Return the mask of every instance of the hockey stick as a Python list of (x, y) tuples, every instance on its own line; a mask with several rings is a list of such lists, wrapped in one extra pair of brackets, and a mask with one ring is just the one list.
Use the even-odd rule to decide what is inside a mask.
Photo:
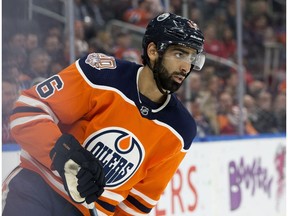
[(86, 208), (90, 209), (89, 210), (90, 216), (98, 216), (97, 209), (96, 211), (95, 204), (94, 203), (90, 203), (90, 204), (85, 203), (86, 205), (85, 204)]
[(91, 209), (89, 209), (90, 216), (98, 216), (98, 214), (96, 208), (95, 207)]

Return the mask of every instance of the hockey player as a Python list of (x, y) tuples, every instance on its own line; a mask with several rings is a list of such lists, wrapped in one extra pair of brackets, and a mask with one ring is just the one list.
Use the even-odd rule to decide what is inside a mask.
[(204, 39), (202, 33), (194, 22), (183, 17), (168, 13), (163, 13), (150, 21), (143, 38), (143, 66), (99, 53), (92, 53), (80, 59), (57, 74), (23, 92), (17, 101), (11, 117), (11, 128), (13, 136), (21, 146), (21, 164), (8, 176), (3, 185), (3, 216), (14, 216), (19, 215), (30, 216), (67, 215), (72, 216), (89, 215), (89, 208), (96, 208), (98, 215), (147, 215), (157, 202), (191, 145), (196, 133), (195, 121), (173, 93), (179, 88), (192, 69), (201, 70), (205, 60), (203, 52)]

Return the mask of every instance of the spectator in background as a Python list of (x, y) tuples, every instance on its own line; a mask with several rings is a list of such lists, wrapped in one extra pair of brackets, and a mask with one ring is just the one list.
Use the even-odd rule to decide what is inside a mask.
[(286, 93), (286, 79), (282, 79), (284, 80), (281, 80), (277, 87), (278, 92), (279, 94), (284, 93)]
[(40, 77), (44, 78), (48, 78), (49, 74), (49, 70), (48, 72), (50, 61), (50, 57), (47, 52), (43, 49), (41, 49), (39, 48), (32, 51), (29, 57), (29, 71), (28, 69), (27, 74), (30, 78), (32, 83), (33, 81), (33, 79)]
[(202, 84), (201, 76), (200, 73), (198, 73), (192, 72), (189, 76), (188, 78), (190, 82), (189, 84), (190, 88), (189, 91), (190, 89), (191, 98), (194, 98), (198, 96), (201, 90)]
[(246, 18), (247, 21), (244, 38), (244, 43), (247, 50), (247, 55), (244, 57), (247, 59), (248, 67), (253, 68), (254, 72), (254, 76), (260, 77), (264, 75), (260, 72), (262, 72), (263, 68), (263, 61), (265, 50), (265, 37), (267, 37), (267, 31), (271, 26), (272, 19), (269, 13), (269, 7), (267, 1), (248, 1), (247, 8), (249, 12)]
[(258, 133), (252, 125), (248, 118), (247, 117), (247, 112), (245, 108), (243, 109), (242, 114), (243, 114), (241, 120), (240, 117), (240, 111), (239, 107), (234, 104), (233, 101), (232, 96), (227, 92), (222, 92), (219, 97), (219, 105), (217, 113), (217, 116), (220, 134), (223, 135), (237, 135), (238, 133), (238, 128), (240, 121), (244, 121), (244, 129), (245, 134), (254, 135)]
[(123, 15), (127, 10), (131, 9), (133, 4), (136, 1), (132, 0), (116, 0), (118, 1), (113, 0), (108, 2), (111, 9), (112, 8), (115, 10), (111, 10), (110, 13), (113, 14), (112, 17), (119, 20), (123, 20)]
[(146, 27), (148, 23), (152, 18), (153, 17), (153, 13), (151, 11), (151, 5), (149, 1), (147, 0), (138, 0), (138, 6), (133, 8), (128, 8), (130, 9), (126, 10), (123, 16), (123, 20), (129, 23), (134, 24), (140, 27)]
[(6, 77), (7, 76), (8, 76), (16, 82), (18, 87), (19, 87), (19, 91), (30, 88), (31, 83), (30, 82), (30, 77), (25, 74), (20, 70), (19, 69), (16, 64), (7, 64), (7, 63), (3, 65), (2, 72), (2, 76)]
[[(68, 66), (71, 61), (70, 57), (70, 53), (71, 45), (69, 40), (65, 40), (67, 41), (64, 41), (63, 58), (63, 64)], [(77, 59), (81, 57), (81, 53), (79, 49), (79, 45), (78, 47), (75, 40), (74, 46), (75, 50), (74, 48), (75, 59)]]
[(236, 42), (234, 34), (232, 30), (229, 26), (225, 26), (223, 30), (223, 37), (222, 35), (223, 47), (224, 50), (223, 55), (224, 53), (223, 57), (229, 59), (233, 60), (235, 58), (236, 52)]
[(249, 93), (252, 97), (257, 98), (258, 96), (261, 92), (266, 90), (266, 87), (264, 82), (260, 80), (254, 80), (250, 82), (247, 87), (248, 87), (248, 91), (247, 89), (248, 95)]
[(195, 7), (191, 7), (190, 10), (190, 19), (195, 21), (197, 23), (203, 23), (203, 19), (202, 14), (199, 8)]
[(57, 61), (58, 59), (62, 59), (63, 53), (63, 45), (61, 41), (60, 42), (60, 38), (55, 35), (47, 35), (44, 41), (44, 48), (47, 52), (50, 57), (51, 57), (51, 61)]
[(263, 38), (264, 44), (268, 44), (267, 43), (271, 45), (274, 44), (276, 44), (277, 40), (278, 40), (277, 35), (272, 26), (268, 26), (264, 31), (264, 35)]
[(286, 95), (285, 93), (281, 93), (276, 96), (273, 106), (273, 112), (276, 118), (277, 124), (277, 128), (279, 132), (285, 133), (286, 131)]
[(238, 96), (237, 94), (238, 90), (239, 81), (238, 77), (238, 73), (231, 71), (233, 72), (230, 72), (228, 76), (225, 80), (223, 86), (223, 90), (227, 92), (232, 96), (233, 100), (236, 100)]
[(213, 130), (213, 134), (219, 134), (219, 127), (217, 117), (217, 112), (218, 96), (220, 89), (219, 81), (219, 77), (213, 74), (210, 74), (212, 75), (205, 77), (207, 78), (206, 82), (203, 83), (203, 88), (199, 94), (199, 96), (201, 99), (201, 109), (204, 115), (208, 118), (210, 123)]
[(62, 40), (63, 34), (63, 30), (64, 28), (59, 24), (55, 23), (51, 23), (51, 24), (48, 28), (46, 35), (49, 36), (47, 35), (51, 36), (55, 36), (58, 37), (61, 42)]
[[(225, 8), (226, 13), (226, 17), (227, 25), (234, 31), (232, 32), (236, 32), (236, 21), (235, 23), (236, 17), (236, 12), (237, 14), (236, 10), (237, 6), (236, 8), (236, 1), (234, 0), (228, 0), (227, 2), (226, 0), (226, 5), (222, 8)], [(243, 4), (243, 2), (246, 2), (244, 1), (240, 2)], [(242, 9), (244, 9), (243, 6)]]
[(31, 86), (28, 85), (26, 87), (26, 81), (30, 78), (22, 73), (25, 72), (27, 68), (27, 61), (28, 57), (26, 49), (27, 47), (26, 35), (20, 30), (18, 30), (15, 26), (15, 32), (11, 34), (7, 33), (9, 35), (10, 35), (6, 42), (4, 40), (3, 42), (3, 46), (2, 51), (3, 55), (2, 60), (3, 64), (2, 73), (5, 76), (13, 73), (13, 77), (15, 74), (14, 80), (19, 83), (23, 81), (23, 83), (21, 83), (21, 89), (27, 88)]
[(218, 39), (216, 29), (216, 24), (212, 22), (211, 22), (204, 28), (205, 42), (205, 46), (204, 48), (207, 53), (221, 57), (224, 57), (225, 55), (223, 44), (223, 42), (222, 41)]
[(141, 61), (141, 56), (139, 51), (135, 49), (130, 49), (125, 51), (124, 51), (122, 55), (122, 59), (125, 60), (137, 63), (137, 64), (141, 64), (142, 60)]
[(125, 51), (131, 48), (132, 40), (131, 36), (128, 31), (123, 30), (116, 34), (115, 40), (115, 44), (113, 50), (114, 48), (114, 56), (117, 58), (121, 59), (124, 51)]
[(206, 116), (205, 116), (201, 110), (201, 98), (198, 96), (196, 96), (192, 98), (190, 102), (190, 109), (191, 113), (194, 118), (196, 122), (197, 128), (197, 137), (198, 137), (202, 138), (206, 136), (213, 135), (213, 128), (212, 130), (209, 120), (210, 119)]
[(113, 55), (114, 51), (113, 49), (114, 47), (114, 41), (112, 36), (110, 32), (105, 30), (101, 30), (97, 33), (97, 37), (90, 39), (88, 45), (89, 53), (94, 52), (106, 53), (110, 55)]
[(249, 94), (245, 94), (243, 100), (243, 104), (247, 111), (247, 117), (250, 122), (254, 121), (254, 120), (256, 117), (257, 116), (256, 113), (257, 110), (256, 103), (255, 99), (250, 95)]
[(30, 32), (30, 33), (27, 34), (26, 38), (26, 42), (25, 47), (28, 54), (34, 49), (38, 48), (39, 46), (39, 36), (35, 33)]
[(169, 11), (176, 14), (181, 14), (182, 12), (182, 1), (178, 0), (170, 0), (169, 3), (170, 6)]
[[(17, 83), (14, 79), (13, 74), (11, 74), (3, 73), (2, 80), (2, 144), (16, 143), (15, 142), (15, 141), (12, 137), (10, 131), (9, 117), (12, 112), (12, 110), (14, 103), (18, 97), (19, 95), (19, 91)], [(2, 72), (6, 72), (8, 71), (4, 71)]]
[(207, 63), (201, 72), (201, 77), (202, 83), (204, 88), (208, 87), (208, 84), (211, 78), (211, 77), (215, 76), (216, 72), (216, 68), (215, 65), (211, 64), (209, 64)]
[(76, 20), (74, 25), (75, 35), (75, 42), (76, 48), (79, 52), (80, 58), (88, 53), (88, 43), (85, 38), (85, 32), (84, 23), (82, 21)]
[(256, 115), (255, 119), (253, 119), (252, 123), (256, 130), (260, 133), (274, 133), (278, 132), (277, 125), (277, 120), (275, 115), (272, 110), (272, 97), (270, 93), (266, 91), (261, 91), (256, 99), (256, 104), (257, 108)]
[(5, 55), (3, 57), (3, 62), (8, 65), (15, 65), (19, 68), (18, 69), (24, 72), (27, 70), (27, 64), (28, 56), (25, 48), (15, 48), (11, 49), (6, 47), (6, 48), (3, 49), (3, 53), (5, 53)]
[(203, 0), (201, 1), (203, 5), (201, 6), (205, 8), (205, 10), (203, 12), (207, 20), (211, 20), (216, 16), (218, 11), (215, 9), (221, 8), (221, 5), (222, 1), (220, 0)]
[(132, 40), (131, 36), (128, 31), (122, 31), (118, 33), (115, 38), (114, 55), (117, 58), (121, 59), (125, 59), (138, 63), (138, 64), (141, 63), (141, 58), (140, 51), (132, 47)]
[[(8, 44), (9, 49), (13, 49), (24, 48), (25, 50), (26, 44), (26, 37), (24, 33), (20, 32), (15, 32), (10, 38)], [(5, 44), (4, 45), (5, 47)]]
[[(155, 16), (159, 14), (164, 12), (164, 8), (162, 2), (162, 0), (146, 0), (149, 5), (150, 3), (150, 9), (153, 17), (154, 16)], [(193, 21), (197, 23), (196, 21), (192, 19)]]

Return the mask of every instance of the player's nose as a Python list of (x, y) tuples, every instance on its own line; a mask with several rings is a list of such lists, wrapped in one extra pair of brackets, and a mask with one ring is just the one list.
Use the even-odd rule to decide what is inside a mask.
[(190, 71), (191, 67), (191, 64), (187, 62), (182, 62), (180, 66), (180, 70), (183, 74), (184, 72), (186, 76)]

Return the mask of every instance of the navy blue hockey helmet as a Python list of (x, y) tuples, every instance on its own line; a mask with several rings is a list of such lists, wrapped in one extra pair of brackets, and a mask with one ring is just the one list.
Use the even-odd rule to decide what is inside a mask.
[(197, 51), (197, 56), (195, 60), (192, 64), (194, 70), (200, 70), (204, 64), (205, 60), (205, 55), (203, 54), (204, 38), (203, 34), (196, 24), (192, 21), (181, 16), (170, 13), (162, 13), (150, 21), (146, 29), (142, 42), (143, 54), (143, 58), (144, 64), (149, 64), (149, 58), (147, 54), (147, 47), (150, 42), (154, 42), (157, 46), (158, 52), (163, 54), (169, 45), (180, 45), (192, 48)]

